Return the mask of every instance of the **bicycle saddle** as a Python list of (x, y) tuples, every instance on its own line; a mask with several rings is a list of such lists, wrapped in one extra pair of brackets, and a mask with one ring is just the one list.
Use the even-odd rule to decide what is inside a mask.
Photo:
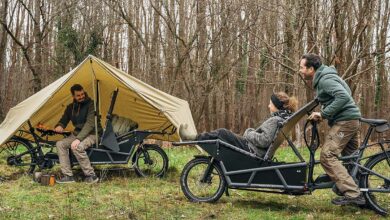
[(371, 124), (369, 125), (377, 126), (382, 125), (387, 123), (387, 120), (383, 119), (369, 119), (361, 118), (360, 121), (366, 123)]

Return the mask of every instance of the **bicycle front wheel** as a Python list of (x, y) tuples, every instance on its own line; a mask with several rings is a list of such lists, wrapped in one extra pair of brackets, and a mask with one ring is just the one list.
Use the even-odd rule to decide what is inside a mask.
[(183, 170), (180, 178), (180, 182), (182, 190), (184, 194), (190, 201), (195, 202), (216, 202), (223, 194), (226, 188), (226, 182), (221, 169), (218, 165), (212, 163), (210, 171), (205, 178), (204, 176), (207, 169), (210, 165), (210, 160), (206, 158), (195, 158), (186, 164)]

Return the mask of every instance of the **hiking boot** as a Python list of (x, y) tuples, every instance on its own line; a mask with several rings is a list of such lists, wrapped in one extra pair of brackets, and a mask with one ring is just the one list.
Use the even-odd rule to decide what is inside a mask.
[(188, 125), (186, 124), (181, 124), (179, 128), (179, 134), (180, 136), (183, 141), (185, 140), (189, 141), (191, 140), (195, 140), (197, 136), (196, 134), (191, 134), (188, 130)]
[(365, 199), (361, 193), (358, 197), (352, 197), (344, 196), (338, 197), (332, 200), (331, 202), (336, 205), (364, 205), (366, 203)]
[(344, 195), (337, 187), (335, 183), (332, 188), (332, 190), (335, 194), (339, 196), (343, 196)]
[(65, 175), (60, 179), (55, 181), (60, 184), (67, 183), (74, 183), (75, 181), (74, 177), (72, 176), (70, 176)]
[(92, 176), (87, 176), (84, 180), (84, 182), (90, 184), (96, 183), (100, 180), (99, 179), (96, 175), (90, 175)]

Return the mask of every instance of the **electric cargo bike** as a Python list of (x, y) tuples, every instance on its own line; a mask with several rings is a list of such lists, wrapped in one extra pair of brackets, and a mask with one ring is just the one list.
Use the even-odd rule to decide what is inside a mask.
[[(209, 155), (198, 155), (186, 164), (181, 174), (180, 181), (182, 191), (189, 200), (195, 202), (215, 202), (225, 193), (229, 196), (228, 189), (246, 190), (269, 193), (276, 193), (294, 195), (303, 195), (310, 194), (315, 190), (332, 188), (334, 184), (327, 174), (318, 175), (314, 180), (314, 167), (320, 163), (315, 158), (315, 153), (319, 145), (319, 136), (317, 130), (316, 122), (307, 121), (304, 130), (306, 144), (310, 154), (308, 162), (304, 159), (288, 135), (292, 129), (304, 116), (309, 115), (318, 104), (318, 100), (313, 100), (297, 111), (288, 119), (279, 125), (272, 142), (263, 158), (220, 140), (210, 140), (177, 142), (173, 145), (198, 145)], [(367, 205), (380, 214), (387, 215), (390, 210), (390, 140), (383, 140), (373, 143), (368, 143), (371, 135), (389, 130), (390, 126), (386, 120), (376, 119), (362, 119), (361, 122), (368, 125), (368, 129), (363, 141), (358, 150), (354, 154), (339, 158), (348, 169), (351, 175), (358, 184), (367, 201)], [(299, 162), (290, 163), (277, 161), (274, 155), (276, 150), (285, 140), (298, 158)], [(367, 156), (363, 154), (370, 147), (377, 147), (380, 152)]]
[[(148, 176), (163, 177), (168, 169), (168, 157), (162, 148), (156, 144), (147, 144), (143, 141), (152, 135), (172, 135), (177, 129), (170, 126), (161, 131), (141, 130), (137, 130), (137, 125), (131, 126), (128, 130), (120, 135), (114, 131), (113, 120), (113, 112), (116, 100), (119, 90), (117, 89), (112, 94), (110, 107), (107, 115), (106, 126), (98, 144), (91, 147), (86, 150), (92, 165), (113, 164), (127, 164), (134, 169), (137, 175), (144, 177)], [(40, 128), (34, 128), (28, 120), (29, 130), (21, 130), (9, 140), (0, 147), (0, 155), (6, 158), (6, 163), (10, 166), (27, 167), (27, 173), (33, 173), (36, 168), (40, 170), (52, 168), (55, 164), (59, 163), (58, 155), (52, 150), (56, 148), (56, 141), (49, 141), (49, 136), (58, 135), (68, 136), (71, 132), (57, 133), (53, 130)], [(73, 165), (77, 165), (78, 162), (70, 150), (70, 160)], [(32, 135), (33, 142), (23, 136), (27, 135)]]

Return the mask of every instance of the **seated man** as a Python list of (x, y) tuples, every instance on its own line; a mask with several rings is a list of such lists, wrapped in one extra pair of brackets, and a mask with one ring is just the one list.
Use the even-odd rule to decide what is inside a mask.
[(199, 135), (189, 134), (186, 129), (187, 125), (180, 126), (179, 131), (180, 137), (184, 140), (206, 140), (219, 139), (230, 144), (255, 154), (260, 157), (264, 157), (267, 151), (267, 149), (273, 140), (277, 127), (278, 123), (283, 121), (290, 117), (297, 109), (297, 101), (295, 97), (289, 97), (285, 92), (279, 92), (272, 95), (268, 107), (272, 116), (269, 118), (257, 128), (247, 128), (242, 137), (224, 128), (200, 134)]
[[(82, 86), (78, 84), (76, 84), (71, 87), (71, 93), (73, 97), (73, 102), (67, 106), (63, 115), (54, 130), (59, 133), (63, 132), (70, 120), (75, 128), (70, 136), (61, 140), (56, 143), (62, 173), (64, 175), (61, 179), (57, 180), (57, 183), (67, 183), (74, 182), (74, 179), (70, 163), (69, 149), (71, 149), (86, 177), (85, 182), (90, 183), (94, 183), (98, 182), (98, 178), (95, 174), (93, 167), (92, 167), (88, 156), (85, 150), (96, 143), (94, 101), (88, 97)], [(98, 133), (101, 134), (102, 129), (99, 119), (98, 124)]]

